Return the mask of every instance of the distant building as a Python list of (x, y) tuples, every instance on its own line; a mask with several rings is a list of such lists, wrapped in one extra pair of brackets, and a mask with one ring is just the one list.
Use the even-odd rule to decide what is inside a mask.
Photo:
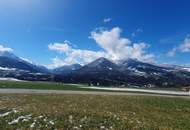
[(182, 89), (181, 90), (186, 92), (190, 92), (190, 86), (188, 87), (182, 87)]

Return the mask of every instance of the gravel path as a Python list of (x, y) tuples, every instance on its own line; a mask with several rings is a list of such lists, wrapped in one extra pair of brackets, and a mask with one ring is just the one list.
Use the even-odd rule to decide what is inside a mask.
[(156, 93), (155, 94), (151, 93), (141, 93), (143, 92), (139, 93), (135, 92), (136, 93), (128, 92), (106, 92), (90, 91), (80, 91), (64, 90), (45, 90), (29, 89), (0, 89), (0, 94), (69, 94), (90, 95), (138, 95), (155, 96), (165, 96), (169, 97), (180, 96), (188, 96), (188, 94), (182, 94), (184, 93), (180, 94), (182, 93), (175, 94), (171, 93), (173, 94)]
[(186, 96), (190, 96), (190, 92), (177, 91), (163, 90), (153, 90), (143, 89), (127, 88), (115, 88), (111, 87), (113, 88), (109, 87), (110, 88), (106, 87), (80, 87), (83, 88), (89, 88), (97, 90), (106, 90), (110, 91), (125, 92), (130, 92), (145, 93), (159, 94), (166, 95), (171, 95)]

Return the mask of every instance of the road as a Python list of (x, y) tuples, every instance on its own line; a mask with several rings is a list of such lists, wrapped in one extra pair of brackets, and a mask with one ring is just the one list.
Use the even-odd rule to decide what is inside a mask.
[(89, 89), (100, 90), (114, 91), (121, 92), (130, 92), (145, 93), (157, 94), (166, 95), (171, 95), (186, 96), (190, 96), (190, 92), (177, 91), (161, 90), (156, 90), (144, 89), (140, 88), (142, 89), (130, 88), (122, 88), (106, 87), (80, 87), (83, 88), (89, 88), (87, 89), (91, 88)]
[(122, 96), (126, 95), (133, 96), (131, 95), (138, 96), (136, 95), (144, 96), (142, 95), (147, 96), (164, 96), (168, 97), (181, 96), (187, 96), (185, 95), (166, 94), (158, 94), (144, 93), (140, 93), (124, 92), (106, 92), (90, 91), (81, 91), (65, 90), (46, 90), (30, 89), (0, 89), (0, 94), (66, 94), (83, 95), (117, 95), (115, 96), (120, 95)]

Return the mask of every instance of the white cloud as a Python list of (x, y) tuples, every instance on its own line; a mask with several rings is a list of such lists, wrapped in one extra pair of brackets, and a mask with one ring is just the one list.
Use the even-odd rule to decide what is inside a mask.
[(61, 59), (57, 57), (56, 57), (52, 59), (52, 64), (46, 66), (49, 68), (55, 68), (65, 65), (64, 61)]
[(169, 57), (170, 56), (174, 56), (177, 52), (180, 52), (185, 53), (190, 52), (190, 38), (188, 35), (183, 42), (184, 43), (182, 43), (177, 47), (175, 47), (167, 53)]
[[(61, 59), (57, 57), (52, 59), (53, 63), (54, 64), (49, 65), (50, 68), (55, 67), (59, 67), (64, 65), (75, 64), (75, 63), (82, 64), (82, 65), (91, 62), (96, 59), (102, 57), (107, 57), (105, 52), (101, 51), (94, 51), (88, 50), (76, 49), (72, 47), (67, 43), (54, 43), (56, 44), (51, 44), (48, 46), (50, 50), (59, 51), (57, 52), (63, 53), (67, 56), (63, 59)], [(61, 48), (58, 48), (59, 47)]]
[(91, 34), (90, 38), (94, 40), (103, 50), (104, 51), (96, 51), (88, 50), (76, 49), (72, 47), (70, 42), (68, 41), (63, 42), (65, 43), (57, 43), (49, 44), (48, 46), (50, 50), (56, 51), (65, 54), (66, 57), (64, 59), (54, 58), (53, 61), (53, 66), (55, 67), (76, 63), (85, 64), (90, 62), (98, 58), (103, 57), (107, 58), (113, 61), (122, 60), (124, 60), (128, 58), (134, 58), (143, 61), (152, 62), (154, 59), (154, 55), (146, 53), (145, 49), (149, 47), (146, 43), (143, 42), (139, 43), (134, 43), (130, 40), (128, 38), (122, 37), (121, 38), (121, 34), (122, 30), (118, 27), (115, 27), (114, 29), (108, 30), (99, 29), (95, 31), (92, 31)]
[(5, 47), (2, 45), (0, 45), (0, 52), (12, 52), (13, 50), (13, 49), (6, 47)]
[(167, 55), (171, 57), (175, 55), (177, 50), (177, 48), (174, 48), (168, 52)]
[(65, 62), (68, 64), (72, 63), (76, 63), (85, 64), (91, 62), (96, 59), (102, 57), (106, 57), (106, 53), (101, 51), (95, 51), (87, 50), (73, 49), (71, 53), (70, 52), (67, 58), (65, 58)]
[(63, 52), (66, 53), (67, 52), (68, 53), (71, 49), (70, 45), (69, 47), (70, 42), (68, 41), (64, 41), (64, 43), (57, 43), (49, 44), (48, 47), (50, 50), (57, 51), (61, 53)]
[(149, 47), (146, 43), (143, 42), (139, 43), (134, 43), (130, 40), (128, 38), (122, 37), (121, 38), (121, 34), (122, 30), (118, 27), (116, 27), (110, 30), (105, 30), (99, 29), (101, 30), (91, 32), (91, 38), (95, 40), (98, 45), (103, 48), (108, 55), (111, 60), (124, 60), (128, 58), (134, 58), (140, 60), (152, 61), (154, 57), (154, 55), (145, 53), (147, 52), (144, 50)]
[(110, 18), (104, 18), (103, 22), (106, 23), (111, 22), (112, 19)]
[(183, 44), (180, 45), (179, 48), (182, 52), (190, 52), (190, 37), (186, 37), (183, 43)]

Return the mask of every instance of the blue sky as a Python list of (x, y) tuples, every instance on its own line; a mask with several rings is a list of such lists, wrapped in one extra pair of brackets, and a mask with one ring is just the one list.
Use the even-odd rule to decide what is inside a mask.
[[(130, 57), (146, 61), (153, 60), (158, 63), (164, 63), (181, 64), (185, 65), (190, 64), (190, 39), (189, 41), (190, 27), (189, 25), (190, 21), (190, 1), (186, 0), (120, 0), (18, 0), (8, 0), (4, 1), (0, 1), (0, 45), (11, 48), (13, 49), (15, 54), (28, 59), (34, 62), (45, 65), (61, 64), (79, 62), (85, 63), (90, 61), (99, 56), (104, 56), (113, 60), (118, 60)], [(115, 38), (110, 39), (114, 34)], [(137, 46), (133, 47), (135, 43)], [(68, 48), (66, 51), (64, 47)]]

